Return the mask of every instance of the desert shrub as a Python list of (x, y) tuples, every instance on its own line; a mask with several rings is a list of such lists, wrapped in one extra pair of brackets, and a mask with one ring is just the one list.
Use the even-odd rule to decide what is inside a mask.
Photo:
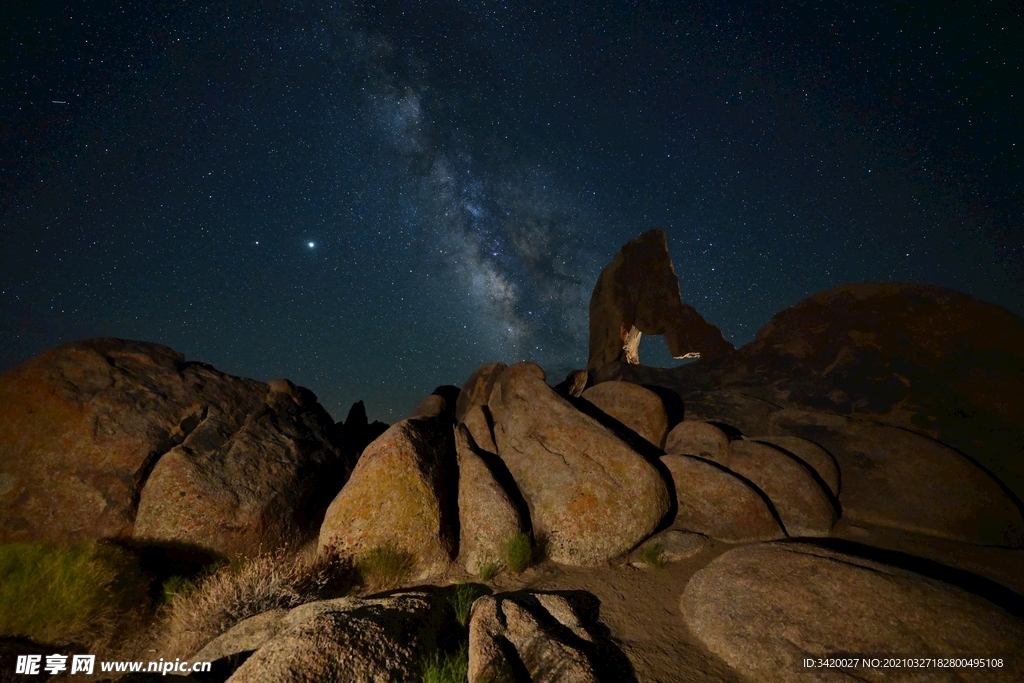
[(196, 588), (196, 583), (192, 580), (186, 577), (178, 575), (172, 575), (163, 581), (161, 588), (161, 601), (164, 605), (168, 603), (176, 596), (186, 594), (192, 591)]
[(503, 563), (512, 573), (519, 574), (532, 564), (535, 558), (535, 552), (528, 534), (519, 532), (511, 536), (502, 543), (500, 550)]
[(640, 549), (639, 558), (644, 564), (657, 569), (664, 567), (666, 563), (660, 545), (652, 543), (644, 546)]
[(413, 555), (390, 546), (379, 546), (372, 549), (362, 556), (356, 565), (364, 587), (370, 590), (386, 590), (397, 587), (407, 581), (415, 565), (415, 559)]
[(501, 566), (496, 562), (489, 562), (482, 565), (479, 569), (479, 576), (482, 581), (491, 581), (497, 574)]
[(422, 671), (421, 678), (422, 683), (465, 683), (468, 678), (468, 645), (464, 643), (457, 651), (448, 653), (436, 652), (424, 660), (421, 666)]
[(165, 610), (159, 646), (165, 657), (188, 657), (208, 642), (244, 619), (277, 608), (290, 608), (309, 602), (346, 593), (354, 583), (351, 565), (333, 556), (319, 557), (311, 561), (304, 561), (279, 553), (263, 554), (224, 565), (198, 582), (194, 589), (172, 593)]
[(448, 600), (454, 610), (457, 621), (465, 628), (468, 624), (469, 618), (472, 605), (478, 597), (487, 593), (488, 589), (477, 584), (467, 583), (461, 583), (456, 585), (449, 595)]
[(149, 582), (144, 578), (134, 554), (114, 545), (92, 541), (85, 541), (68, 545), (38, 542), (19, 542), (0, 545), (0, 634), (26, 636), (38, 642), (57, 644), (76, 643), (100, 652), (134, 623), (139, 623), (149, 608)]

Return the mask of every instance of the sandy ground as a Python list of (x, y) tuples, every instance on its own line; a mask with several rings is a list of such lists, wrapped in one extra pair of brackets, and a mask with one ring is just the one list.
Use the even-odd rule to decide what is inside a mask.
[(659, 569), (633, 567), (624, 563), (608, 567), (586, 568), (569, 567), (547, 562), (529, 569), (518, 577), (498, 576), (491, 584), (495, 591), (518, 590), (584, 590), (596, 596), (600, 602), (600, 620), (611, 632), (613, 639), (630, 661), (638, 681), (656, 683), (706, 682), (711, 683), (741, 683), (742, 679), (723, 662), (700, 644), (686, 628), (679, 605), (683, 589), (693, 573), (732, 546), (713, 543), (707, 550), (685, 561), (669, 564)]
[[(544, 562), (517, 576), (500, 574), (488, 585), (496, 592), (523, 590), (561, 591), (578, 590), (590, 592), (600, 601), (599, 620), (610, 630), (612, 638), (631, 663), (637, 681), (644, 683), (743, 683), (743, 679), (700, 643), (685, 625), (680, 608), (680, 597), (691, 576), (733, 546), (712, 541), (704, 551), (686, 560), (657, 569), (632, 567), (623, 560), (603, 567), (579, 568)], [(853, 543), (840, 548), (890, 563), (958, 585), (1012, 611), (1024, 607), (1024, 549), (991, 548), (888, 529), (853, 527), (840, 524), (824, 543)], [(449, 581), (474, 580), (470, 577), (451, 575)]]

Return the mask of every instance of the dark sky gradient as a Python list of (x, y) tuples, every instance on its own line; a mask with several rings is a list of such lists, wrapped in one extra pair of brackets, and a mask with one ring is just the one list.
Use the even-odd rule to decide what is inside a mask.
[[(1024, 164), (1024, 22), (1020, 3), (772, 4), (770, 10), (737, 3), (601, 2), (224, 2), (70, 3), (7, 1), (0, 4), (0, 371), (60, 343), (95, 335), (158, 341), (230, 373), (266, 380), (283, 376), (312, 389), (337, 420), (356, 399), (365, 399), (371, 417), (395, 422), (438, 384), (459, 383), (482, 361), (535, 359), (555, 382), (586, 361), (588, 300), (597, 275), (624, 242), (653, 226), (666, 229), (684, 297), (740, 347), (776, 312), (824, 288), (854, 281), (910, 281), (945, 285), (1024, 314)], [(644, 342), (641, 357), (650, 364), (670, 364), (662, 345)]]

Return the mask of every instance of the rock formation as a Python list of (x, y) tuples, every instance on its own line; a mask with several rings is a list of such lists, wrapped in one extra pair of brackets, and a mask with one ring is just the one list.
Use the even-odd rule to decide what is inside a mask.
[(460, 392), (456, 403), (455, 416), (457, 421), (463, 421), (470, 410), (475, 406), (486, 406), (495, 381), (507, 367), (504, 363), (487, 363), (477, 368), (465, 382)]
[(716, 539), (734, 543), (773, 540), (786, 537), (772, 503), (760, 489), (716, 463), (697, 457), (670, 454), (660, 458), (673, 478), (677, 510), (671, 526), (676, 529), (700, 533)]
[(458, 526), (456, 493), (458, 478), (451, 423), (442, 417), (406, 419), (395, 424), (366, 448), (346, 484), (328, 507), (320, 532), (318, 546), (320, 554), (333, 553), (358, 559), (375, 548), (386, 547), (413, 555), (416, 561), (416, 577), (423, 578), (443, 572), (454, 558), (458, 542)]
[(211, 550), (226, 555), (242, 555), (257, 549), (278, 548), (286, 538), (295, 543), (308, 539), (319, 524), (334, 489), (342, 485), (348, 468), (336, 446), (325, 437), (333, 424), (309, 390), (283, 392), (272, 389), (262, 403), (250, 407), (247, 414), (219, 414), (221, 406), (210, 404), (205, 418), (182, 441), (159, 458), (140, 493), (133, 538), (152, 543), (183, 544)]
[(316, 530), (328, 502), (345, 481), (351, 466), (332, 421), (311, 392), (280, 379), (271, 385), (227, 375), (157, 344), (110, 339), (93, 339), (56, 348), (0, 375), (0, 540), (72, 540), (82, 538), (130, 538), (191, 545), (226, 554), (253, 551), (265, 546), (300, 543)]
[(546, 539), (548, 555), (556, 561), (580, 566), (601, 563), (630, 549), (655, 529), (670, 508), (669, 492), (657, 469), (602, 425), (577, 410), (545, 383), (543, 370), (531, 363), (520, 363), (507, 368), (495, 383), (489, 402), (499, 456), (507, 466), (529, 506), (534, 532)]
[[(487, 460), (488, 454), (480, 452), (465, 425), (457, 425), (455, 439), (459, 470), (458, 507), (460, 528), (459, 559), (470, 573), (476, 574), (488, 563), (499, 563), (502, 544), (515, 534), (525, 530), (519, 511), (512, 498), (489, 467)], [(498, 460), (492, 454), (488, 459)]]
[(362, 599), (349, 597), (308, 603), (289, 610), (277, 610), (267, 615), (258, 615), (240, 623), (202, 650), (196, 657), (244, 653), (239, 647), (252, 648), (253, 653), (226, 679), (232, 683), (275, 681), (283, 682), (406, 681), (415, 680), (423, 659), (438, 650), (455, 624), (450, 607), (424, 593), (404, 592), (381, 598)]
[(719, 329), (709, 323), (692, 307), (681, 302), (678, 280), (668, 251), (666, 234), (661, 230), (650, 230), (626, 244), (602, 272), (594, 288), (590, 303), (590, 335), (588, 369), (595, 370), (615, 362), (637, 364), (640, 338), (642, 334), (664, 335), (669, 350), (675, 358), (699, 356), (706, 358), (720, 358), (733, 350), (733, 346), (724, 340)]
[(715, 386), (735, 388), (774, 402), (849, 415), (868, 415), (899, 427), (920, 432), (969, 454), (1013, 490), (1018, 499), (1024, 498), (1024, 459), (1015, 455), (1024, 452), (1024, 401), (1014, 399), (1024, 385), (1024, 320), (1007, 310), (948, 289), (928, 285), (893, 283), (858, 283), (825, 290), (775, 315), (726, 365)]
[(961, 453), (929, 437), (899, 428), (822, 412), (790, 408), (774, 412), (770, 419), (771, 431), (777, 434), (798, 434), (824, 447), (835, 456), (842, 476), (840, 498), (845, 520), (862, 524), (896, 528), (978, 544), (1017, 547), (1024, 545), (1024, 518), (1018, 505), (998, 481)]
[(342, 434), (346, 452), (350, 455), (354, 462), (366, 447), (370, 443), (386, 431), (390, 425), (377, 420), (369, 424), (364, 402), (360, 400), (353, 403), (344, 422), (337, 425)]
[(653, 392), (643, 387), (632, 383), (611, 381), (596, 385), (582, 392), (582, 397), (603, 412), (618, 421), (657, 448), (661, 448), (664, 444), (669, 425), (665, 407), (660, 397)]
[(976, 668), (962, 667), (953, 672), (930, 668), (913, 671), (920, 677), (890, 677), (891, 669), (861, 667), (844, 672), (834, 669), (802, 670), (799, 661), (833, 653), (902, 654), (925, 658), (1024, 652), (1024, 624), (986, 600), (954, 586), (895, 567), (809, 545), (776, 543), (739, 547), (717, 558), (691, 578), (683, 593), (680, 607), (689, 628), (709, 648), (748, 680), (801, 683), (807, 681), (904, 680), (1019, 681), (1019, 673), (1013, 666)]
[(709, 545), (708, 538), (702, 534), (674, 529), (668, 529), (652, 536), (631, 553), (630, 565), (638, 567), (648, 566), (648, 552), (656, 555), (660, 561), (666, 563), (683, 561), (704, 551)]
[(460, 393), (459, 388), (451, 385), (443, 385), (438, 387), (427, 397), (418, 404), (410, 417), (415, 418), (424, 418), (443, 417), (449, 421), (454, 420), (456, 409), (456, 400)]
[(718, 427), (703, 421), (695, 420), (684, 420), (675, 426), (666, 437), (665, 450), (666, 454), (682, 454), (698, 456), (707, 459), (718, 461), (726, 457), (729, 445), (729, 436)]
[(830, 497), (808, 466), (784, 452), (769, 445), (745, 440), (733, 440), (730, 444), (724, 457), (716, 462), (755, 485), (771, 500), (788, 536), (823, 536), (828, 534), (839, 515)]
[(574, 602), (592, 596), (535, 592), (518, 592), (479, 597), (473, 604), (469, 630), (469, 683), (515, 683), (526, 680), (536, 683), (551, 683), (571, 681), (575, 683), (596, 683), (613, 680), (629, 680), (629, 673), (621, 671), (614, 657), (602, 656), (616, 648), (598, 635), (601, 630), (595, 610), (579, 608)]

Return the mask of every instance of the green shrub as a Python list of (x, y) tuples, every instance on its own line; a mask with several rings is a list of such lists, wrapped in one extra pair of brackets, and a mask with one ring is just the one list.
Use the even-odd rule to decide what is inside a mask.
[(386, 590), (398, 587), (408, 580), (415, 566), (415, 559), (413, 555), (390, 546), (378, 546), (363, 555), (356, 565), (358, 571), (365, 587), (371, 590)]
[(499, 564), (496, 562), (488, 562), (481, 566), (479, 570), (479, 576), (482, 581), (491, 581), (497, 574), (500, 568)]
[(196, 588), (196, 584), (191, 580), (183, 576), (173, 575), (164, 580), (161, 587), (161, 602), (165, 604), (170, 602), (175, 596), (189, 593)]
[(454, 610), (458, 622), (465, 628), (468, 624), (469, 618), (472, 605), (478, 597), (489, 592), (486, 588), (477, 584), (467, 583), (461, 583), (456, 585), (449, 595), (448, 600)]
[(519, 532), (510, 537), (503, 542), (500, 550), (503, 563), (513, 574), (519, 574), (533, 563), (535, 555), (535, 551), (532, 545), (528, 534)]
[(134, 554), (114, 545), (92, 541), (85, 541), (68, 545), (38, 542), (19, 542), (0, 545), (0, 634), (25, 636), (42, 643), (63, 644), (75, 643), (100, 650), (144, 615), (149, 608), (148, 581), (143, 577)]
[(421, 683), (465, 683), (468, 678), (468, 646), (464, 643), (457, 651), (446, 654), (437, 652), (425, 659), (422, 665)]
[(664, 567), (666, 563), (660, 545), (652, 543), (644, 546), (640, 549), (639, 558), (644, 564), (657, 569)]

